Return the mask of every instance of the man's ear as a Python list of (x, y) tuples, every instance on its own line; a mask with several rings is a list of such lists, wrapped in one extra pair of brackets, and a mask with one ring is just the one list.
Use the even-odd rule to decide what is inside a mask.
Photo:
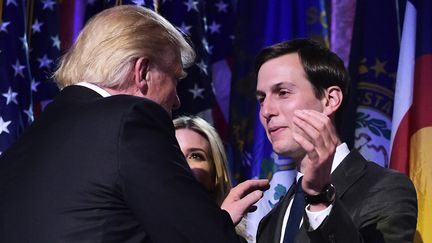
[(323, 100), (324, 104), (324, 111), (323, 111), (327, 116), (331, 116), (334, 115), (341, 105), (342, 104), (343, 96), (342, 90), (337, 86), (331, 86), (327, 88), (326, 87), (325, 96)]
[(148, 82), (150, 77), (149, 68), (149, 59), (145, 57), (141, 57), (136, 60), (134, 68), (134, 83), (135, 85), (141, 92), (144, 96), (147, 92), (148, 88)]

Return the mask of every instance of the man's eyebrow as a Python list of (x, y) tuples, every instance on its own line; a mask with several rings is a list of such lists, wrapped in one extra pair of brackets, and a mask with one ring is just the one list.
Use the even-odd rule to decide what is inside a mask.
[(276, 92), (280, 89), (282, 88), (293, 89), (296, 85), (291, 82), (287, 81), (284, 81), (277, 83), (271, 86), (270, 88), (271, 92)]
[[(286, 82), (281, 82), (271, 85), (270, 89), (272, 93), (273, 92), (276, 91)], [(264, 91), (256, 90), (255, 94), (256, 96), (260, 95), (261, 96), (265, 96), (265, 92)]]
[(271, 91), (274, 91), (280, 89), (280, 87), (287, 84), (287, 82), (280, 82), (278, 83), (277, 83), (271, 86)]

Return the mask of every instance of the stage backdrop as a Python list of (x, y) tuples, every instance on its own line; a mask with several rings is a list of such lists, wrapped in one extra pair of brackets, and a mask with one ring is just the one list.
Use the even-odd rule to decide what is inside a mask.
[(309, 37), (319, 40), (342, 57), (352, 76), (352, 95), (346, 115), (340, 128), (342, 138), (352, 148), (359, 149), (364, 156), (385, 167), (389, 166), (410, 175), (416, 185), (419, 201), (419, 221), (416, 242), (432, 242), (430, 218), (432, 214), (432, 149), (432, 97), (430, 93), (432, 85), (432, 30), (431, 0), (396, 0), (386, 1), (364, 0), (288, 0), (284, 1), (216, 0), (124, 0), (0, 0), (0, 153), (8, 148), (59, 91), (51, 76), (62, 53), (69, 48), (87, 20), (103, 9), (122, 4), (133, 4), (151, 8), (164, 16), (192, 40), (198, 54), (196, 64), (187, 70), (189, 77), (180, 83), (178, 90), (183, 107), (174, 114), (196, 114), (205, 118), (217, 128), (226, 145), (233, 179), (237, 183), (250, 178), (271, 178), (271, 187), (259, 203), (257, 213), (248, 215), (247, 231), (252, 242), (260, 218), (271, 209), (291, 184), (295, 173), (288, 159), (274, 154), (257, 117), (257, 104), (255, 100), (255, 81), (251, 74), (254, 58), (261, 48), (277, 42), (299, 37)]

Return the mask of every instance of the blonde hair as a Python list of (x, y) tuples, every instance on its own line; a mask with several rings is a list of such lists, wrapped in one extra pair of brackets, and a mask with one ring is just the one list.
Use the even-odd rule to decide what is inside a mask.
[(132, 79), (131, 74), (136, 60), (144, 56), (160, 65), (162, 64), (169, 65), (177, 58), (181, 58), (183, 67), (187, 67), (193, 64), (195, 53), (191, 46), (174, 26), (161, 16), (151, 10), (142, 7), (131, 5), (123, 5), (104, 10), (91, 19), (82, 30), (74, 44), (62, 58), (54, 77), (62, 88), (83, 81), (97, 84), (102, 87), (120, 87)]
[(207, 122), (203, 119), (199, 117), (195, 116), (181, 116), (173, 121), (175, 129), (189, 129), (196, 132), (201, 135), (209, 142), (210, 146), (210, 150), (211, 154), (209, 156), (212, 163), (215, 169), (215, 176), (214, 180), (215, 186), (215, 193), (216, 199), (219, 205), (222, 203), (225, 198), (232, 187), (225, 150), (222, 142), (220, 137), (214, 128)]

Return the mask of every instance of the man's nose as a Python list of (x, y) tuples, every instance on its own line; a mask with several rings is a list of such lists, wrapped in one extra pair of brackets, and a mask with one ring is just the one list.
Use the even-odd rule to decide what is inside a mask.
[(266, 119), (268, 119), (275, 115), (276, 113), (276, 109), (274, 104), (275, 103), (270, 100), (272, 99), (267, 98), (263, 101), (262, 102), (260, 112), (262, 116)]

